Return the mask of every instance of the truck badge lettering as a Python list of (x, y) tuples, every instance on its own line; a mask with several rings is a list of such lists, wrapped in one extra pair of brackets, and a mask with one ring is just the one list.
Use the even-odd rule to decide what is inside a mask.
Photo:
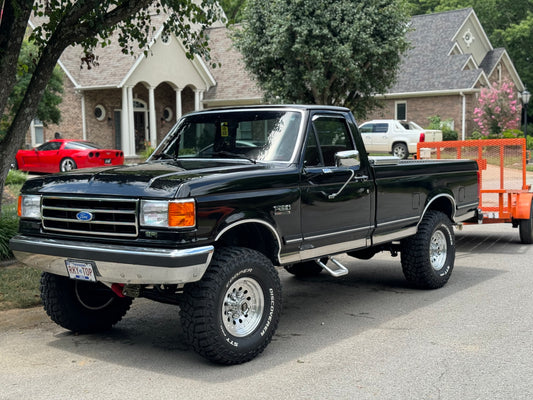
[(289, 204), (285, 205), (277, 205), (273, 207), (274, 209), (274, 214), (277, 215), (287, 215), (291, 213), (291, 205)]

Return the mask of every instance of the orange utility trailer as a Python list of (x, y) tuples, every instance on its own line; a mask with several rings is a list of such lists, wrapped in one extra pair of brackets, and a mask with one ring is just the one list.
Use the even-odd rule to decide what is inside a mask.
[(500, 139), (455, 141), (429, 142), (417, 143), (417, 159), (472, 159), (477, 161), (479, 167), (478, 171), (480, 208), (483, 214), (482, 223), (512, 223), (513, 227), (519, 227), (521, 243), (528, 244), (533, 244), (533, 208), (531, 186), (527, 184), (527, 175), (526, 166), (529, 154), (526, 148), (526, 141), (523, 137), (519, 139)]

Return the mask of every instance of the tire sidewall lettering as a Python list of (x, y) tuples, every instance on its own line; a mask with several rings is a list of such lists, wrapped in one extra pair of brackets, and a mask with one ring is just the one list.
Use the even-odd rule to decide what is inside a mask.
[[(219, 329), (226, 343), (233, 348), (237, 348), (249, 346), (254, 348), (255, 344), (255, 340), (254, 338), (258, 336), (263, 337), (269, 332), (276, 308), (275, 290), (271, 287), (265, 288), (263, 286), (262, 271), (257, 272), (252, 268), (243, 268), (243, 269), (234, 274), (228, 281), (221, 292), (221, 302), (218, 308), (219, 310), (224, 300), (223, 296), (231, 285), (240, 278), (249, 277), (254, 279), (261, 284), (265, 301), (264, 311), (260, 323), (254, 332), (245, 337), (235, 337), (228, 332), (224, 326), (222, 320), (219, 321)], [(221, 314), (219, 318), (223, 318)]]
[(446, 257), (446, 264), (440, 271), (436, 271), (439, 277), (443, 277), (449, 274), (452, 268), (450, 257), (450, 253), (451, 249), (454, 245), (454, 236), (447, 225), (443, 223), (438, 226), (435, 230), (435, 232), (440, 230), (444, 233), (448, 247)]

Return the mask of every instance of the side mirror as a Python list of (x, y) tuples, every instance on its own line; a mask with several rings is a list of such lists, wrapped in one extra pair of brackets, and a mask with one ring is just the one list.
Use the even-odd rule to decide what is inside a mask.
[(335, 153), (335, 163), (337, 167), (352, 167), (359, 166), (360, 164), (359, 152), (356, 150), (348, 150), (346, 151), (342, 151)]

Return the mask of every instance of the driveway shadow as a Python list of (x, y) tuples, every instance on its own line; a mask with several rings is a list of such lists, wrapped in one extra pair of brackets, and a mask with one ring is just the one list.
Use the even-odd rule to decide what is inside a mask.
[(392, 321), (416, 310), (431, 305), (503, 273), (497, 269), (468, 267), (467, 263), (458, 262), (449, 283), (439, 290), (423, 291), (410, 287), (403, 277), (399, 260), (380, 253), (373, 260), (361, 261), (342, 255), (342, 261), (350, 270), (349, 274), (339, 278), (334, 278), (324, 273), (315, 278), (299, 279), (280, 269), (280, 275), (283, 287), (283, 310), (281, 320), (276, 334), (264, 353), (252, 361), (243, 365), (225, 368), (210, 363), (199, 356), (186, 346), (178, 315), (179, 307), (155, 303), (144, 299), (137, 299), (126, 317), (111, 330), (103, 334), (77, 335), (65, 331), (55, 335), (54, 339), (48, 345), (74, 354), (82, 358), (95, 359), (125, 367), (134, 367), (154, 372), (204, 382), (225, 382), (246, 376), (253, 376), (287, 362), (304, 362), (306, 356), (342, 340), (358, 335), (368, 330), (390, 325)]

